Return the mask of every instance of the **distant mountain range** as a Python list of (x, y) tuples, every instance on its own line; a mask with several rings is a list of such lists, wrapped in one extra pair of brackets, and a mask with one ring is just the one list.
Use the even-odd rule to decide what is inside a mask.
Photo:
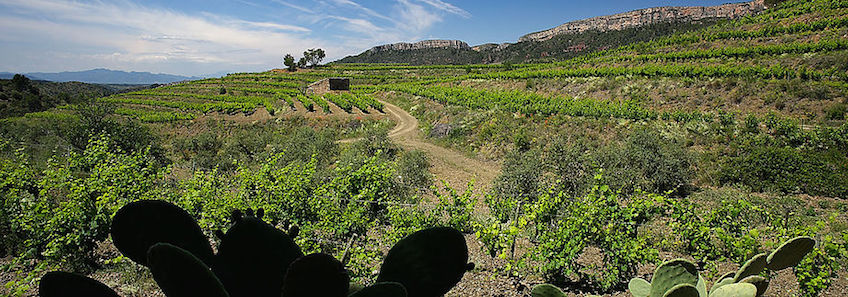
[[(87, 83), (102, 84), (161, 84), (187, 80), (194, 80), (203, 78), (201, 77), (192, 77), (168, 74), (156, 74), (148, 72), (129, 72), (104, 69), (95, 69), (91, 70), (67, 72), (49, 73), (40, 72), (28, 73), (23, 74), (32, 80), (40, 80), (58, 82), (64, 82), (75, 81)], [(15, 73), (0, 72), (0, 79), (9, 79), (13, 77)]]

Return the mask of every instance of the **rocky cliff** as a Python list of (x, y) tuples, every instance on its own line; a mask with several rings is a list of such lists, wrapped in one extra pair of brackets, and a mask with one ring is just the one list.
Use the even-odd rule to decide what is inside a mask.
[(374, 53), (386, 51), (418, 50), (419, 49), (444, 48), (465, 49), (471, 50), (471, 48), (467, 43), (457, 40), (426, 40), (414, 43), (398, 43), (375, 46), (367, 51), (369, 53)]
[(708, 7), (660, 7), (637, 10), (608, 16), (597, 17), (566, 23), (552, 29), (525, 35), (519, 39), (520, 42), (527, 41), (544, 41), (561, 34), (574, 34), (592, 30), (596, 30), (602, 32), (626, 29), (659, 23), (678, 22), (695, 22), (706, 19), (736, 18), (756, 13), (765, 10), (764, 0), (757, 0), (749, 2), (728, 4)]

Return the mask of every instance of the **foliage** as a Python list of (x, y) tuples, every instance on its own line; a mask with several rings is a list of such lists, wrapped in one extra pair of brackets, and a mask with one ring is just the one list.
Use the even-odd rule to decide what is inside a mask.
[(809, 297), (819, 296), (825, 290), (830, 287), (833, 281), (844, 266), (840, 260), (848, 257), (848, 247), (845, 246), (848, 241), (848, 232), (843, 232), (841, 243), (831, 235), (828, 235), (823, 238), (823, 242), (817, 247), (806, 257), (802, 261), (795, 269), (795, 274), (802, 292), (802, 296)]
[(504, 163), (501, 175), (495, 180), (492, 191), (494, 196), (489, 197), (487, 201), (492, 208), (493, 214), (502, 222), (506, 222), (515, 215), (516, 207), (523, 203), (534, 203), (540, 193), (538, 191), (541, 187), (542, 166), (541, 159), (538, 152), (534, 151), (527, 152), (516, 152), (508, 155)]
[(303, 55), (303, 59), (308, 63), (310, 67), (314, 67), (318, 65), (326, 56), (326, 55), (323, 49), (317, 48), (312, 48), (314, 49), (309, 49), (304, 52)]
[(297, 65), (294, 58), (291, 54), (286, 54), (284, 58), (284, 63), (283, 63), (289, 71), (296, 71), (297, 69)]
[(719, 173), (719, 180), (723, 183), (740, 183), (760, 192), (765, 191), (777, 191), (783, 193), (804, 193), (837, 197), (846, 197), (848, 193), (848, 168), (844, 164), (845, 157), (828, 152), (809, 151), (790, 147), (752, 141), (740, 144), (722, 167)]
[[(623, 281), (635, 274), (638, 265), (658, 259), (658, 251), (650, 247), (645, 237), (639, 237), (638, 226), (644, 223), (656, 212), (656, 208), (664, 199), (659, 196), (632, 197), (624, 206), (619, 199), (619, 195), (611, 191), (608, 186), (598, 183), (589, 192), (586, 196), (563, 201), (549, 221), (539, 221), (536, 225), (539, 243), (530, 257), (540, 262), (539, 268), (547, 280), (557, 283), (562, 283), (568, 279), (581, 281), (592, 285), (603, 290), (608, 290), (620, 286)], [(587, 269), (578, 259), (590, 246), (600, 250), (602, 260), (600, 269)], [(543, 212), (549, 207), (533, 207), (528, 211), (530, 220), (546, 217)], [(599, 181), (603, 178), (598, 175), (595, 180)]]
[(648, 129), (637, 129), (620, 145), (611, 145), (598, 155), (597, 159), (600, 166), (605, 169), (610, 186), (617, 189), (621, 189), (625, 192), (630, 192), (637, 188), (653, 193), (678, 192), (687, 185), (692, 175), (690, 157), (681, 144), (671, 139), (665, 139), (656, 131)]
[(433, 175), (429, 172), (430, 164), (428, 156), (422, 151), (413, 150), (401, 154), (398, 160), (397, 169), (399, 183), (405, 186), (412, 192), (420, 192), (430, 187), (433, 183)]
[(73, 153), (64, 164), (51, 159), (43, 172), (36, 172), (25, 162), (15, 165), (8, 160), (4, 160), (2, 173), (4, 198), (3, 213), (8, 219), (9, 236), (4, 236), (4, 249), (14, 255), (30, 258), (41, 258), (71, 266), (86, 267), (93, 263), (93, 252), (97, 242), (106, 239), (111, 214), (124, 203), (137, 199), (155, 196), (154, 186), (164, 173), (148, 150), (131, 153), (124, 152), (115, 142), (104, 136), (94, 138), (82, 153)]

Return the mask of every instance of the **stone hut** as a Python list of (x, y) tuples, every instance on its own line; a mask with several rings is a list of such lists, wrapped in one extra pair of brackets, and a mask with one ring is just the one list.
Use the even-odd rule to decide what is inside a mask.
[(350, 91), (350, 78), (343, 78), (337, 77), (335, 78), (329, 78), (323, 79), (311, 84), (307, 88), (307, 93), (312, 94), (322, 94), (327, 93), (331, 91)]

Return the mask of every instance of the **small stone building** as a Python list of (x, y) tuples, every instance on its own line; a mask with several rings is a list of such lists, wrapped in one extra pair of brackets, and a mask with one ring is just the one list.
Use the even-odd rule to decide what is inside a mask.
[(350, 91), (350, 78), (326, 78), (311, 84), (307, 87), (307, 93), (314, 94), (322, 94), (327, 93), (331, 91)]

